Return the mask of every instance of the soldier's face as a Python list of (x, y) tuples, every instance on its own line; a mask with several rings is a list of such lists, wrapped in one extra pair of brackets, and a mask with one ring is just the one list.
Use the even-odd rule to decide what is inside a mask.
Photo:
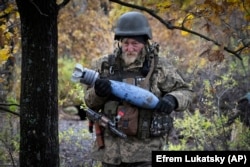
[(144, 44), (139, 42), (132, 38), (125, 38), (121, 41), (122, 51), (122, 57), (125, 63), (125, 65), (129, 65), (133, 63), (138, 58), (141, 51), (144, 47)]

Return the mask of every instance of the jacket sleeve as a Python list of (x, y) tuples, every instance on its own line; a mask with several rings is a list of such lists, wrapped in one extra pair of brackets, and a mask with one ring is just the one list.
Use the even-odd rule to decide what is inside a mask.
[[(94, 86), (90, 87), (91, 86), (87, 86), (85, 90), (84, 99), (86, 105), (90, 108), (97, 110), (101, 109), (105, 102), (106, 102), (107, 98), (108, 97), (100, 97), (96, 95), (94, 88)], [(91, 68), (94, 70), (99, 71), (97, 72), (101, 71), (101, 65), (103, 61), (107, 61), (107, 55), (106, 55), (94, 60), (91, 63)]]
[(167, 63), (166, 60), (161, 60), (160, 64), (158, 67), (158, 72), (157, 83), (158, 87), (162, 93), (162, 97), (163, 96), (167, 94), (173, 95), (176, 99), (178, 103), (178, 106), (175, 111), (182, 111), (186, 109), (191, 104), (193, 97), (193, 92), (190, 87), (184, 80), (175, 67)]
[(105, 102), (107, 98), (108, 97), (101, 97), (97, 96), (95, 92), (94, 87), (89, 87), (91, 88), (88, 88), (85, 92), (84, 98), (85, 102), (86, 105), (90, 108), (97, 110), (101, 109)]

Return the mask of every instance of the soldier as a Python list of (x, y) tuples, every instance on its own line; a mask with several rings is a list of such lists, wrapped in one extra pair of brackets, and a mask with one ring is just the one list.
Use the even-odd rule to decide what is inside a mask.
[[(104, 146), (98, 146), (98, 142), (94, 143), (92, 154), (93, 159), (97, 160), (102, 162), (103, 167), (151, 167), (151, 155), (153, 150), (162, 150), (165, 144), (165, 137), (172, 125), (172, 118), (169, 116), (172, 111), (181, 111), (186, 110), (192, 99), (192, 92), (187, 84), (179, 74), (175, 68), (168, 63), (165, 57), (158, 57), (159, 48), (158, 44), (151, 42), (152, 36), (151, 29), (147, 19), (141, 12), (126, 12), (118, 19), (115, 31), (114, 39), (117, 40), (117, 47), (112, 54), (105, 57), (102, 57), (93, 64), (93, 68), (100, 73), (100, 78), (95, 83), (93, 87), (89, 87), (86, 91), (84, 99), (87, 106), (92, 109), (101, 112), (112, 120), (116, 120), (117, 127), (128, 135), (127, 139), (123, 139), (116, 136), (110, 132), (108, 128), (102, 128)], [(144, 109), (128, 103), (112, 95), (111, 90), (111, 85), (109, 80), (115, 80), (129, 83), (150, 91), (159, 98), (159, 102), (154, 110)], [(117, 114), (122, 111), (121, 118), (117, 120)]]

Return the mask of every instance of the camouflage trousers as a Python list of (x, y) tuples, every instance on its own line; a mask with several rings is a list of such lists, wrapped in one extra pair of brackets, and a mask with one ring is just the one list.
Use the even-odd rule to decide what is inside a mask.
[(102, 163), (102, 167), (152, 167), (151, 162), (137, 162), (135, 163), (122, 163), (118, 165), (114, 165), (105, 163)]

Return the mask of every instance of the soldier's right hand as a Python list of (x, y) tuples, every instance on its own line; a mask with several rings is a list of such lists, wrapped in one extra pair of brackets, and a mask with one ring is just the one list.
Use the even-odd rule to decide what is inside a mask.
[(103, 79), (97, 79), (94, 86), (95, 92), (97, 96), (104, 97), (109, 96), (111, 93), (111, 84), (109, 80)]

